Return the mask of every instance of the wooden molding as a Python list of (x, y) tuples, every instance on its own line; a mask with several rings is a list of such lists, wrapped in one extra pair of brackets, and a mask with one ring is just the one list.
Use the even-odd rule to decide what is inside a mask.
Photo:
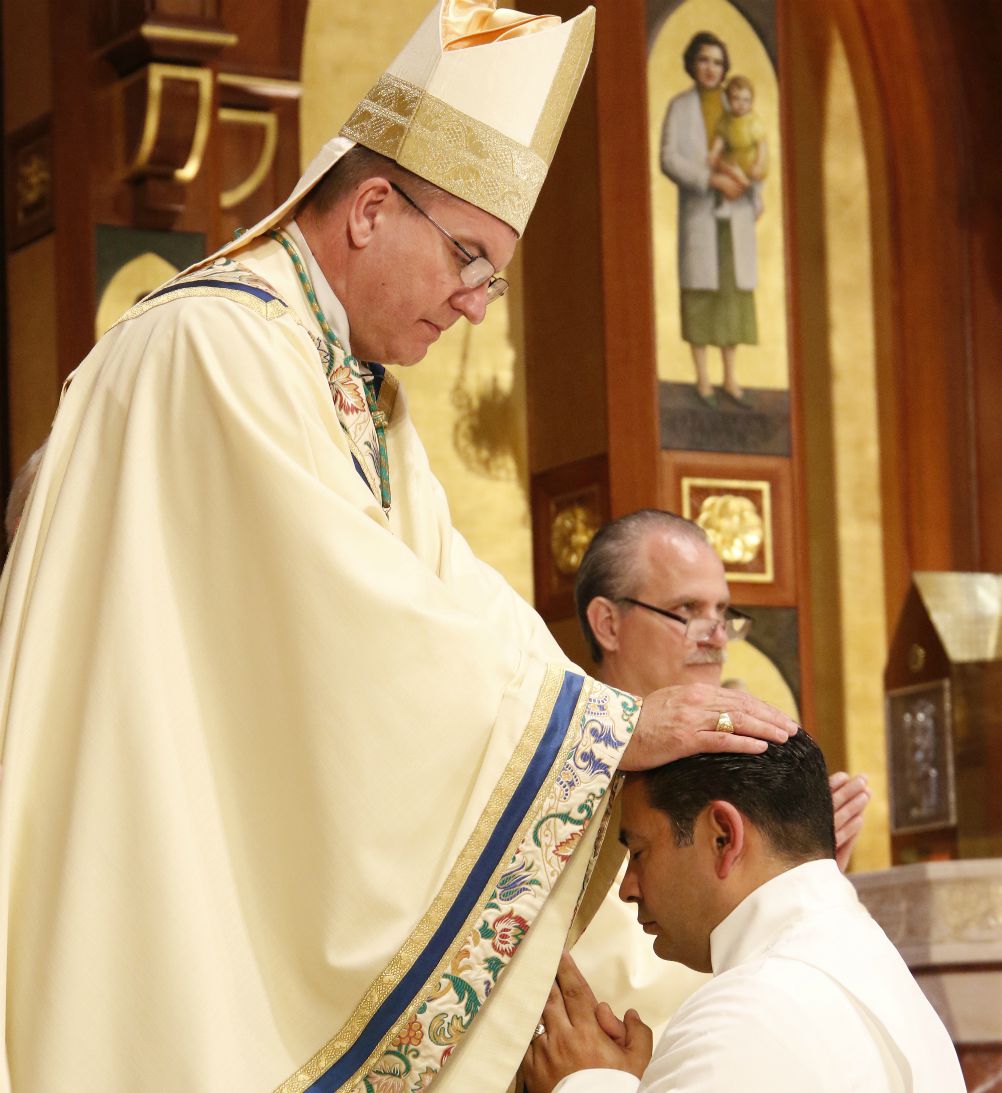
[(657, 494), (657, 454), (661, 445), (656, 367), (652, 224), (648, 178), (646, 5), (643, 0), (597, 0), (595, 55), (602, 274), (602, 299), (608, 432), (609, 482), (611, 513), (615, 517), (652, 504)]

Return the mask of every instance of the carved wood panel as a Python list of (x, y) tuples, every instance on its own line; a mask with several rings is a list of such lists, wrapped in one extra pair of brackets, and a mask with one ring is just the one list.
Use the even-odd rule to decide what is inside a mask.
[(207, 252), (278, 204), (291, 190), (299, 174), (299, 70), (306, 0), (267, 0), (251, 5), (222, 0), (93, 0), (54, 25), (56, 111), (53, 116), (56, 251), (60, 304), (60, 371), (65, 375), (84, 355), (92, 342), (97, 305), (95, 271), (99, 261), (105, 266), (110, 255), (96, 252), (97, 225), (183, 235), (185, 239), (203, 238)]

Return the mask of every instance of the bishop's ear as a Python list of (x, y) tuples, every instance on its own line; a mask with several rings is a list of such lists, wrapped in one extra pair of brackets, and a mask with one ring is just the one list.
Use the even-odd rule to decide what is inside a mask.
[(356, 189), (350, 199), (347, 212), (347, 225), (350, 241), (356, 247), (365, 247), (371, 242), (380, 219), (386, 215), (393, 191), (388, 181), (379, 177), (364, 179)]

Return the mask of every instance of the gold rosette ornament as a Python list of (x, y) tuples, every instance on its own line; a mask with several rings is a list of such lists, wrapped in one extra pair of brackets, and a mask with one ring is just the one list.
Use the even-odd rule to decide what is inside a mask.
[(764, 523), (754, 504), (749, 498), (731, 494), (709, 496), (703, 501), (696, 522), (704, 530), (721, 559), (728, 565), (747, 565), (756, 559), (763, 545), (765, 533)]

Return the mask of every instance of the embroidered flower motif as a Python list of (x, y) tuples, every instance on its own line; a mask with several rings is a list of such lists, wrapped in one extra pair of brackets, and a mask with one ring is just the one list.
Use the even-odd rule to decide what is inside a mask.
[(367, 1084), (371, 1089), (373, 1093), (408, 1093), (408, 1085), (404, 1078), (398, 1075), (372, 1074), (367, 1077)]
[(398, 1052), (386, 1051), (363, 1080), (364, 1093), (408, 1093), (409, 1085), (406, 1077), (410, 1069), (410, 1064)]
[(566, 862), (569, 860), (582, 836), (583, 831), (579, 828), (568, 835), (555, 846), (553, 852), (561, 861)]
[[(437, 1075), (438, 1071), (430, 1066), (425, 1068), (417, 1077), (418, 1083), (414, 1088), (415, 1093), (418, 1093), (429, 1088)], [(449, 1048), (446, 1054), (452, 1049)]]
[(403, 1077), (409, 1071), (409, 1064), (404, 1057), (397, 1052), (391, 1051), (386, 1051), (375, 1064), (369, 1078), (375, 1076), (397, 1078)]
[(592, 747), (581, 747), (574, 753), (574, 762), (576, 767), (583, 772), (588, 780), (597, 775), (604, 777), (610, 777), (612, 772), (610, 765), (601, 759)]
[(329, 376), (328, 382), (338, 410), (347, 415), (357, 414), (366, 409), (366, 401), (353, 380), (350, 370), (343, 364), (334, 367)]
[(375, 478), (378, 480), (380, 475), (380, 455), (377, 443), (370, 435), (363, 439), (363, 446), (367, 454), (372, 467)]
[(450, 1015), (444, 1012), (436, 1014), (429, 1026), (429, 1037), (434, 1044), (441, 1046), (454, 1046), (462, 1036), (466, 1027), (461, 1016), (454, 1013)]
[[(576, 752), (563, 768), (558, 776), (555, 787), (557, 798), (560, 802), (567, 802), (581, 783), (581, 778), (574, 767), (580, 766)], [(582, 769), (587, 770), (587, 765)]]
[(535, 872), (535, 867), (526, 862), (523, 855), (520, 851), (513, 857), (511, 865), (499, 879), (496, 895), (499, 902), (511, 903), (528, 892), (534, 886), (539, 886), (539, 879), (531, 875)]
[(603, 690), (601, 691), (592, 691), (589, 695), (585, 707), (585, 714), (586, 718), (605, 718), (609, 716), (611, 690)]
[(491, 941), (493, 949), (498, 953), (507, 957), (512, 956), (524, 937), (529, 927), (528, 921), (511, 911), (507, 911), (496, 919), (492, 925), (496, 935)]
[(407, 1026), (393, 1041), (393, 1046), (410, 1046), (417, 1047), (421, 1042), (423, 1038), (423, 1029), (421, 1023), (416, 1019), (412, 1019)]
[(333, 367), (333, 354), (331, 350), (324, 340), (314, 335), (312, 338), (314, 345), (320, 357), (325, 369), (325, 375), (329, 375)]
[(586, 715), (585, 732), (591, 739), (595, 745), (617, 750), (621, 746), (617, 734), (615, 725), (607, 715), (607, 711), (602, 711), (599, 717), (594, 716), (594, 711), (590, 711), (591, 716)]

